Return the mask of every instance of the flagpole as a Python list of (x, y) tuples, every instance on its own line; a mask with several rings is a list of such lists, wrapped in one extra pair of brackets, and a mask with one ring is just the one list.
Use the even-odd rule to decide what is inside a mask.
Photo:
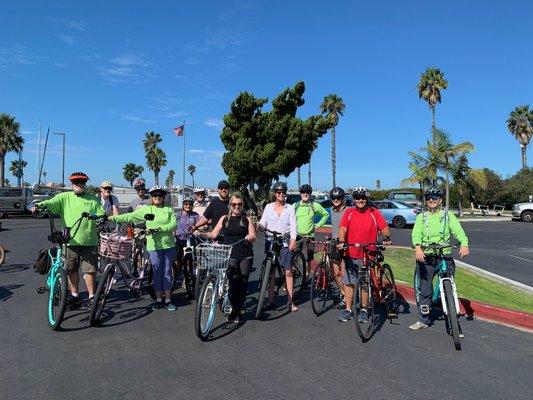
[(185, 121), (183, 121), (183, 162), (182, 181), (182, 195), (184, 199), (185, 197), (185, 153), (186, 149), (185, 148)]

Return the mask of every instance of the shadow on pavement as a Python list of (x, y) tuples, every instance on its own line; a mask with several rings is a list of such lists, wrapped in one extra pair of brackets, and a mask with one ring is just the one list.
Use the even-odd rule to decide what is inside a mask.
[(14, 290), (18, 289), (23, 286), (25, 286), (22, 284), (10, 284), (12, 285), (0, 286), (0, 299), (3, 303), (4, 302), (10, 299), (14, 294)]
[(5, 274), (23, 271), (29, 269), (31, 265), (29, 264), (12, 264), (14, 265), (9, 265), (0, 267), (0, 275)]

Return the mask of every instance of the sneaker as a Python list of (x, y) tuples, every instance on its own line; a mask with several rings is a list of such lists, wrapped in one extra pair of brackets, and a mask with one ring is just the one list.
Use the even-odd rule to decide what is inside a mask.
[(75, 297), (70, 294), (68, 294), (67, 299), (67, 306), (71, 309), (76, 309), (81, 307), (82, 303), (82, 301), (79, 295)]
[(346, 303), (343, 296), (341, 296), (343, 295), (339, 296), (338, 301), (336, 308), (339, 309), (345, 309), (346, 305)]
[(172, 302), (167, 302), (169, 303), (165, 303), (164, 307), (169, 311), (176, 311), (177, 308), (176, 307)]
[(92, 308), (94, 301), (94, 297), (90, 297), (92, 298), (88, 298), (86, 302), (86, 306), (89, 308)]
[(237, 313), (231, 312), (227, 317), (227, 319), (226, 319), (228, 323), (239, 323), (241, 319), (240, 314), (241, 313)]
[(344, 309), (339, 315), (338, 320), (342, 322), (346, 322), (352, 319), (353, 317), (354, 316), (352, 311), (350, 310)]
[(152, 311), (154, 311), (162, 308), (163, 307), (163, 303), (160, 301), (156, 301), (152, 303), (151, 306), (150, 305)]
[(409, 326), (409, 329), (414, 330), (418, 330), (428, 328), (428, 325), (419, 321), (418, 321), (413, 324)]
[(368, 321), (368, 311), (365, 309), (361, 309), (358, 316), (358, 322), (365, 323), (369, 322)]

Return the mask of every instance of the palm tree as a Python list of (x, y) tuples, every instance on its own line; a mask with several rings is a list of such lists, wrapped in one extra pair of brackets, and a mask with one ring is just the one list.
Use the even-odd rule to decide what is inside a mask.
[(192, 164), (188, 166), (188, 171), (192, 178), (192, 184), (193, 188), (195, 187), (194, 176), (194, 175), (196, 172), (196, 167)]
[(148, 169), (154, 172), (154, 177), (155, 185), (159, 185), (159, 174), (162, 167), (166, 166), (167, 163), (165, 151), (157, 147), (151, 151), (147, 156), (147, 165)]
[(150, 131), (145, 133), (145, 138), (143, 141), (143, 146), (146, 154), (152, 151), (159, 146), (157, 145), (162, 142), (162, 139), (160, 134), (153, 131)]
[(425, 187), (430, 185), (434, 185), (438, 178), (435, 170), (435, 178), (431, 177), (432, 172), (428, 167), (428, 161), (422, 156), (414, 152), (409, 152), (410, 157), (411, 155), (411, 160), (408, 167), (411, 172), (411, 176), (402, 180), (401, 185), (402, 187), (408, 185), (418, 185), (422, 196), (424, 204), (425, 200), (423, 196)]
[(341, 98), (335, 94), (331, 94), (326, 96), (320, 106), (321, 112), (329, 121), (331, 128), (331, 147), (332, 169), (332, 180), (333, 186), (331, 187), (336, 187), (336, 159), (335, 128), (339, 121), (339, 115), (342, 116), (345, 108), (345, 104)]
[(515, 108), (515, 110), (510, 113), (507, 123), (508, 130), (512, 133), (520, 144), (521, 150), (522, 169), (527, 169), (527, 147), (533, 135), (533, 110), (529, 110), (529, 106), (520, 106)]
[(17, 178), (17, 185), (18, 187), (22, 187), (22, 178), (24, 174), (23, 169), (27, 166), (27, 162), (23, 160), (13, 160), (9, 169), (12, 174)]
[(135, 163), (128, 163), (124, 165), (123, 170), (123, 176), (125, 180), (129, 182), (130, 186), (133, 186), (133, 181), (139, 176), (138, 167)]
[(441, 90), (448, 88), (448, 83), (440, 69), (432, 67), (428, 67), (425, 72), (421, 75), (417, 86), (419, 97), (419, 99), (423, 99), (428, 102), (429, 107), (432, 112), (432, 133), (435, 129), (435, 110), (436, 104), (441, 102)]
[(172, 188), (174, 184), (174, 181), (175, 171), (171, 169), (170, 171), (169, 169), (168, 175), (165, 181), (165, 186), (169, 188)]
[(0, 186), (4, 188), (5, 182), (5, 157), (8, 152), (14, 151), (18, 153), (23, 149), (24, 139), (19, 135), (20, 124), (16, 122), (14, 117), (4, 113), (0, 113)]
[(452, 168), (451, 175), (458, 193), (458, 199), (459, 215), (463, 217), (462, 199), (472, 192), (474, 185), (486, 190), (487, 185), (487, 178), (483, 169), (473, 169), (469, 167), (466, 154), (461, 154)]
[(144, 171), (144, 167), (140, 165), (137, 166), (137, 171), (139, 175), (140, 178), (142, 178), (142, 175)]

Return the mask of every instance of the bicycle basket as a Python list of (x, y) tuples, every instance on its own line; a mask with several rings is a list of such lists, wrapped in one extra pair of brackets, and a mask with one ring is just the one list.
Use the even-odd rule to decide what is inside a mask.
[(203, 243), (196, 246), (197, 266), (198, 269), (206, 269), (210, 272), (214, 272), (216, 270), (225, 271), (229, 262), (232, 246), (212, 243)]
[(52, 260), (49, 255), (49, 250), (51, 256), (55, 258), (57, 255), (57, 248), (53, 248), (49, 249), (47, 248), (45, 249), (41, 249), (33, 266), (34, 271), (42, 275), (46, 275), (51, 268), (52, 264)]
[(123, 261), (130, 258), (131, 256), (133, 244), (133, 240), (127, 236), (115, 232), (109, 233), (102, 232), (100, 235), (99, 254), (104, 257)]

